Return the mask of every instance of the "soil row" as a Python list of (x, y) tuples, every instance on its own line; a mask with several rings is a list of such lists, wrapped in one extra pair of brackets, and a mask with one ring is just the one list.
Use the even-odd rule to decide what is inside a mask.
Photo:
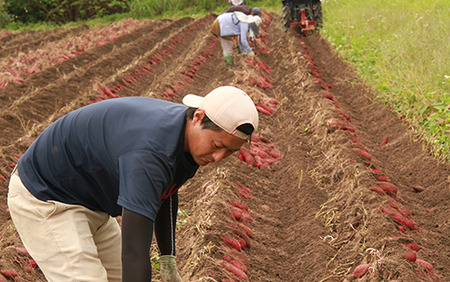
[[(350, 67), (341, 62), (317, 33), (307, 38), (299, 38), (295, 28), (283, 34), (278, 15), (264, 12), (261, 33), (257, 40), (257, 56), (253, 58), (235, 53), (235, 69), (225, 69), (220, 42), (208, 32), (214, 16), (147, 22), (132, 32), (71, 57), (52, 67), (30, 75), (22, 83), (11, 83), (0, 89), (0, 166), (1, 212), (0, 269), (15, 270), (22, 278), (32, 281), (45, 281), (41, 272), (27, 262), (31, 259), (21, 248), (21, 243), (11, 224), (6, 207), (7, 181), (11, 170), (20, 155), (40, 132), (57, 118), (74, 109), (106, 99), (129, 96), (146, 96), (178, 102), (188, 93), (204, 95), (220, 85), (234, 85), (246, 91), (257, 105), (260, 116), (260, 128), (253, 138), (240, 152), (220, 163), (201, 168), (195, 177), (180, 189), (179, 230), (177, 234), (177, 263), (184, 281), (343, 281), (361, 277), (366, 280), (441, 281), (450, 276), (448, 258), (450, 247), (448, 240), (449, 167), (424, 154), (406, 125), (383, 105), (372, 102), (369, 88), (360, 82)], [(46, 37), (43, 33), (11, 35), (0, 40), (14, 44), (31, 35)], [(48, 37), (55, 42), (68, 39), (58, 31)], [(30, 50), (42, 45), (36, 38), (35, 44), (16, 43)], [(69, 31), (78, 36), (88, 31), (81, 28)], [(415, 261), (404, 256), (408, 253), (414, 253)], [(153, 275), (156, 281), (159, 277), (157, 268)], [(156, 257), (154, 245), (152, 258)]]

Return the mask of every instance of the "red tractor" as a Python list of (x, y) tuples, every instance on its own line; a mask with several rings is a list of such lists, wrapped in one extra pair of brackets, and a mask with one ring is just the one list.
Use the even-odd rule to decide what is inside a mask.
[(321, 26), (322, 20), (322, 15), (321, 0), (282, 0), (283, 5), (281, 21), (283, 26), (283, 30), (286, 31), (291, 27), (298, 25), (300, 28), (302, 34), (306, 36), (312, 31), (316, 29)]

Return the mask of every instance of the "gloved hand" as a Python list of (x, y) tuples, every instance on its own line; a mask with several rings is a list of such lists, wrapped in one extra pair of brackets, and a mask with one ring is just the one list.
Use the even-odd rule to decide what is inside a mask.
[(160, 264), (160, 271), (161, 281), (166, 282), (182, 282), (181, 278), (177, 270), (176, 265), (176, 257), (172, 255), (162, 255), (159, 260)]
[(251, 56), (255, 56), (255, 53), (252, 51), (247, 53), (249, 54), (247, 55)]

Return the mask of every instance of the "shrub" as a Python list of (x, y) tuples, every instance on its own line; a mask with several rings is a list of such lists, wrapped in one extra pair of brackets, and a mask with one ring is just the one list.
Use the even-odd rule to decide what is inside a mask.
[(117, 13), (120, 13), (129, 11), (128, 0), (24, 0), (20, 1), (14, 0), (6, 0), (9, 12), (15, 16), (15, 20), (25, 23), (32, 23), (41, 21), (50, 22), (54, 22), (60, 24), (81, 20), (86, 20), (91, 18), (100, 17)]
[(13, 20), (13, 18), (8, 12), (5, 1), (4, 0), (0, 0), (0, 28), (4, 28), (9, 22)]

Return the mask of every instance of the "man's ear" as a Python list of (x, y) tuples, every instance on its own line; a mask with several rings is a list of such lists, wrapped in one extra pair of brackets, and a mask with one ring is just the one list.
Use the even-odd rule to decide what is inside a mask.
[(197, 109), (194, 113), (193, 118), (193, 122), (194, 124), (198, 123), (199, 123), (199, 125), (205, 116), (206, 115), (204, 109), (199, 109), (201, 108)]

